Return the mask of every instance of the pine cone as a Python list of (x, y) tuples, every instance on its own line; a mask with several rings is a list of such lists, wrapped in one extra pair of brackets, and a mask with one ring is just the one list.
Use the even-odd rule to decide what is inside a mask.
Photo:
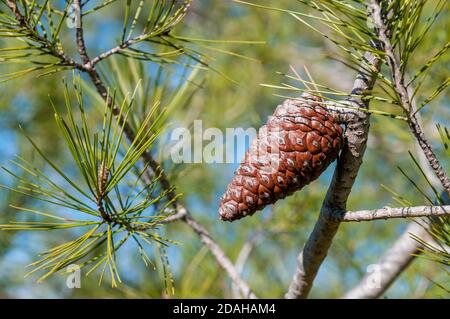
[(322, 172), (336, 159), (343, 142), (343, 130), (323, 105), (323, 101), (319, 98), (305, 93), (300, 100), (287, 100), (277, 107), (273, 116), (269, 116), (267, 124), (260, 128), (257, 137), (252, 143), (221, 200), (219, 213), (222, 220), (233, 221), (253, 214), (257, 211), (295, 192), (319, 177)]

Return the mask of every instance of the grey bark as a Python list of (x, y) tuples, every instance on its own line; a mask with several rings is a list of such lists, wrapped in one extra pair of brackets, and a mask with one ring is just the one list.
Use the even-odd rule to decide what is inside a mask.
[[(345, 133), (346, 145), (341, 153), (330, 185), (321, 209), (319, 217), (312, 232), (297, 259), (297, 266), (291, 283), (285, 297), (289, 299), (306, 298), (311, 290), (314, 280), (321, 265), (324, 260), (339, 227), (340, 221), (333, 218), (333, 212), (338, 211), (346, 211), (346, 204), (363, 159), (368, 136), (370, 114), (361, 111), (352, 113), (356, 115), (349, 120)], [(360, 96), (356, 98), (352, 98), (349, 102), (354, 104), (357, 108), (367, 109), (369, 105), (363, 96), (371, 93), (376, 79), (375, 73), (367, 73), (367, 67), (362, 68), (361, 72), (357, 76), (352, 91), (352, 96)], [(380, 67), (380, 61), (368, 51), (364, 56), (366, 63), (372, 67), (374, 72), (378, 72)]]

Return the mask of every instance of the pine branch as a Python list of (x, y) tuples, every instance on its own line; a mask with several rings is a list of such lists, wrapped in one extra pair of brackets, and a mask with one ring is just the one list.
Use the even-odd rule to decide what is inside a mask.
[[(346, 203), (362, 162), (368, 135), (370, 114), (366, 112), (357, 112), (358, 116), (348, 122), (345, 137), (347, 142), (345, 147), (342, 151), (329, 188), (321, 209), (319, 218), (303, 249), (298, 256), (297, 267), (288, 291), (285, 296), (287, 299), (306, 298), (311, 290), (314, 280), (338, 229), (340, 222), (333, 217), (333, 213), (337, 210), (346, 210)], [(357, 76), (352, 91), (352, 96), (359, 96), (350, 99), (350, 102), (361, 108), (368, 109), (369, 102), (364, 99), (364, 95), (370, 95), (380, 68), (380, 61), (372, 53), (368, 52), (364, 56), (367, 65), (372, 66), (372, 73), (368, 74), (365, 67)], [(375, 43), (371, 44), (376, 47)]]
[(408, 117), (408, 124), (413, 134), (417, 140), (421, 148), (431, 167), (440, 181), (447, 194), (450, 196), (450, 179), (447, 175), (435, 154), (422, 129), (414, 113), (406, 85), (405, 86), (404, 80), (398, 60), (394, 54), (394, 50), (389, 37), (389, 33), (386, 25), (383, 19), (381, 11), (381, 5), (379, 0), (371, 0), (372, 16), (373, 20), (378, 32), (378, 36), (386, 56), (386, 61), (392, 75), (394, 87), (400, 98), (401, 105)]
[(120, 52), (128, 48), (134, 44), (135, 44), (142, 41), (148, 37), (148, 35), (144, 34), (142, 34), (134, 38), (130, 39), (107, 51), (103, 53), (102, 53), (91, 60), (90, 63), (91, 65), (95, 65), (111, 56)]
[(71, 66), (78, 69), (83, 70), (84, 66), (78, 63), (73, 59), (66, 55), (64, 51), (56, 49), (54, 45), (47, 39), (38, 34), (28, 23), (25, 17), (21, 13), (18, 8), (15, 0), (6, 0), (7, 7), (11, 10), (15, 17), (20, 27), (26, 30), (28, 36), (33, 40), (41, 44), (42, 46), (41, 50), (47, 50), (49, 54), (59, 59), (61, 64), (64, 65)]
[[(353, 123), (349, 123), (346, 133), (347, 142), (347, 149), (343, 150), (321, 211), (319, 219), (316, 224), (313, 231), (298, 258), (298, 265), (292, 282), (286, 296), (288, 298), (306, 298), (311, 288), (313, 281), (337, 231), (342, 218), (333, 219), (333, 211), (344, 211), (347, 199), (361, 163), (367, 140), (369, 116), (361, 115), (360, 119), (355, 119)], [(389, 39), (390, 34), (383, 19), (380, 6), (378, 1), (373, 0), (369, 6), (378, 33), (378, 37), (383, 47), (385, 55), (393, 77), (394, 87), (400, 98), (400, 104), (407, 115), (406, 120), (429, 162), (444, 187), (448, 192), (450, 184), (448, 179), (425, 136), (413, 113), (401, 70), (393, 52)], [(355, 88), (362, 97), (366, 96), (372, 89), (375, 80), (380, 69), (380, 61), (376, 61), (372, 66), (372, 75), (363, 72), (359, 73)], [(377, 212), (365, 212), (365, 214), (356, 216), (348, 215), (350, 219), (354, 217), (366, 219), (373, 218)], [(390, 212), (399, 215), (407, 213), (412, 217), (425, 212), (411, 211), (407, 212), (403, 211)], [(364, 107), (368, 107), (368, 99), (361, 98), (359, 102)], [(372, 80), (360, 82), (365, 77)], [(390, 213), (385, 211), (384, 215), (388, 217)], [(372, 86), (365, 85), (372, 82)]]
[[(154, 175), (159, 177), (159, 181), (163, 189), (168, 191), (168, 196), (176, 213), (161, 223), (167, 223), (181, 220), (191, 227), (192, 230), (198, 235), (205, 246), (209, 249), (216, 259), (219, 264), (228, 274), (245, 298), (256, 298), (246, 282), (241, 278), (239, 273), (220, 247), (213, 239), (206, 229), (195, 220), (186, 208), (181, 205), (178, 201), (174, 190), (159, 163), (155, 161), (149, 151), (145, 151), (142, 156), (143, 162), (152, 170), (146, 172), (147, 179)], [(129, 140), (133, 141), (136, 137), (131, 126), (121, 116), (109, 95), (105, 85), (95, 67), (93, 60), (90, 60), (85, 47), (82, 29), (82, 13), (80, 8), (80, 12), (79, 31), (77, 28), (77, 43), (80, 55), (85, 65), (84, 69), (88, 74), (93, 84), (99, 93), (113, 111), (114, 115), (118, 118), (119, 123), (124, 126), (124, 133)], [(77, 0), (78, 4), (81, 0)]]
[(76, 26), (76, 40), (79, 53), (80, 56), (82, 61), (87, 66), (90, 62), (89, 56), (88, 56), (84, 39), (83, 31), (83, 21), (81, 15), (81, 10), (82, 6), (81, 4), (81, 0), (74, 0), (74, 4), (77, 9), (77, 14), (78, 16), (76, 17), (77, 21)]
[(202, 226), (188, 213), (182, 220), (193, 229), (197, 234), (200, 238), (204, 245), (209, 249), (216, 259), (219, 264), (228, 274), (233, 281), (233, 282), (239, 289), (243, 298), (255, 299), (256, 297), (249, 287), (247, 283), (242, 279), (239, 273), (233, 264), (220, 247), (212, 238), (205, 228)]
[(127, 39), (123, 38), (122, 42), (120, 44), (101, 54), (89, 61), (91, 66), (93, 66), (97, 64), (103, 60), (115, 54), (127, 49), (136, 44), (151, 38), (161, 37), (169, 34), (174, 25), (182, 19), (186, 15), (187, 11), (191, 4), (192, 0), (185, 0), (180, 6), (178, 13), (174, 19), (170, 19), (166, 21), (161, 25), (154, 26), (154, 29), (147, 29), (148, 25), (141, 34), (132, 38)]
[[(35, 41), (42, 44), (43, 48), (48, 50), (50, 54), (60, 59), (62, 64), (71, 66), (89, 75), (90, 79), (97, 91), (105, 101), (116, 117), (119, 123), (124, 129), (124, 134), (128, 140), (133, 141), (137, 137), (132, 127), (121, 114), (119, 109), (114, 103), (110, 95), (95, 66), (100, 61), (136, 43), (146, 39), (150, 34), (143, 34), (130, 40), (126, 41), (121, 45), (91, 60), (88, 54), (83, 35), (82, 6), (81, 0), (75, 0), (73, 3), (79, 7), (76, 35), (76, 42), (80, 57), (83, 63), (78, 63), (74, 60), (66, 55), (63, 51), (57, 51), (49, 41), (38, 34), (28, 25), (26, 19), (19, 11), (15, 0), (7, 0), (6, 4), (13, 13), (15, 18), (21, 27), (27, 31), (29, 37)], [(240, 290), (243, 296), (247, 298), (256, 298), (246, 282), (242, 279), (232, 263), (204, 227), (199, 224), (190, 214), (188, 210), (179, 203), (174, 189), (165, 174), (159, 163), (155, 161), (149, 151), (145, 151), (142, 155), (142, 159), (148, 169), (143, 176), (148, 182), (152, 181), (152, 176), (157, 176), (162, 189), (167, 192), (167, 196), (170, 200), (175, 213), (164, 220), (158, 222), (158, 224), (165, 224), (180, 220), (184, 221), (200, 238), (203, 243), (212, 253), (221, 267), (227, 272), (234, 283)], [(101, 196), (98, 197), (98, 210), (105, 222), (109, 224), (119, 224), (124, 227), (133, 231), (144, 231), (150, 226), (135, 226), (131, 229), (129, 225), (106, 214)], [(183, 6), (183, 10), (178, 14), (177, 18), (171, 21), (160, 30), (158, 32), (162, 33), (166, 32), (182, 18), (190, 4), (190, 0), (186, 0)]]
[(370, 221), (383, 219), (404, 218), (430, 217), (441, 216), (450, 216), (450, 206), (415, 206), (413, 207), (404, 207), (396, 208), (386, 207), (378, 209), (372, 210), (368, 210), (340, 212), (336, 212), (334, 216), (335, 219), (341, 222), (353, 222)]

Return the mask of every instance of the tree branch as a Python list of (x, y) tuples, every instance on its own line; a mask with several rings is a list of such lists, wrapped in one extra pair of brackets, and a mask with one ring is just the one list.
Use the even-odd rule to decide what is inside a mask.
[[(126, 40), (127, 41), (122, 40), (122, 43), (115, 47), (99, 55), (91, 60), (90, 63), (93, 66), (105, 59), (117, 53), (130, 47), (135, 44), (145, 40), (151, 37), (155, 37), (169, 34), (172, 27), (176, 24), (174, 20), (171, 23), (163, 28), (151, 31), (151, 32), (144, 30), (143, 33), (133, 38)], [(176, 20), (177, 21), (184, 17), (187, 11), (191, 4), (192, 0), (185, 0), (181, 5), (183, 9), (181, 13)]]
[(199, 235), (201, 240), (205, 246), (209, 249), (216, 259), (219, 264), (228, 274), (232, 280), (234, 284), (238, 287), (243, 297), (246, 298), (255, 299), (256, 297), (249, 287), (247, 283), (241, 278), (239, 273), (233, 264), (218, 245), (212, 238), (205, 228), (198, 223), (189, 213), (182, 219)]
[(334, 218), (341, 222), (351, 222), (370, 221), (383, 219), (404, 218), (430, 217), (441, 216), (450, 216), (450, 205), (446, 206), (426, 206), (404, 207), (397, 208), (385, 207), (380, 209), (342, 212), (336, 212)]
[[(370, 279), (368, 274), (352, 289), (343, 296), (343, 298), (352, 299), (362, 299), (379, 298), (392, 284), (398, 277), (415, 259), (422, 251), (423, 247), (422, 243), (410, 237), (412, 234), (429, 242), (433, 242), (433, 238), (429, 235), (427, 231), (433, 222), (432, 220), (418, 224), (419, 220), (410, 223), (405, 231), (381, 258), (376, 264), (385, 266), (379, 269), (385, 270), (381, 275), (380, 284), (377, 288), (370, 284)], [(427, 177), (437, 189), (441, 188), (439, 179), (435, 175), (433, 170), (431, 170), (426, 159), (423, 154), (421, 148), (416, 147), (416, 152)], [(415, 104), (415, 99), (411, 100), (414, 111), (416, 109)], [(420, 114), (417, 112), (417, 118), (420, 123)], [(444, 206), (443, 211), (448, 211), (448, 206)], [(446, 199), (443, 203), (448, 204)], [(441, 195), (445, 197), (445, 192)]]
[(372, 0), (371, 4), (373, 21), (378, 31), (378, 36), (386, 56), (386, 61), (392, 75), (394, 85), (396, 92), (400, 98), (401, 105), (408, 117), (408, 124), (413, 134), (417, 140), (429, 164), (439, 179), (443, 187), (450, 197), (450, 180), (436, 156), (423, 131), (414, 113), (406, 85), (404, 83), (404, 78), (400, 68), (399, 63), (394, 53), (394, 48), (393, 48), (388, 35), (388, 31), (382, 16), (379, 0)]
[[(200, 238), (203, 243), (211, 252), (220, 266), (224, 269), (241, 292), (243, 297), (248, 298), (256, 298), (255, 294), (251, 290), (246, 282), (240, 277), (239, 273), (220, 247), (212, 238), (205, 228), (198, 223), (190, 214), (188, 210), (179, 203), (175, 192), (159, 163), (155, 161), (149, 151), (143, 153), (142, 158), (148, 168), (145, 175), (148, 180), (154, 174), (159, 177), (159, 182), (162, 188), (168, 192), (168, 196), (176, 213), (160, 223), (169, 223), (178, 220), (184, 221)], [(120, 114), (119, 110), (114, 104), (95, 66), (100, 60), (96, 58), (94, 62), (89, 58), (85, 44), (82, 25), (82, 19), (83, 15), (81, 11), (82, 7), (79, 0), (74, 0), (80, 9), (76, 35), (76, 40), (78, 51), (83, 62), (83, 65), (76, 62), (62, 53), (53, 52), (52, 54), (58, 57), (65, 62), (88, 74), (97, 91), (105, 101), (119, 122), (124, 128), (124, 133), (128, 140), (133, 141), (136, 137), (132, 128)], [(6, 3), (13, 13), (16, 19), (22, 27), (30, 29), (24, 18), (19, 11), (15, 0), (7, 0)], [(118, 49), (107, 56), (111, 55), (119, 51)]]
[(88, 56), (85, 44), (84, 38), (83, 21), (81, 15), (81, 8), (82, 10), (81, 0), (74, 0), (74, 5), (75, 5), (77, 9), (76, 11), (77, 15), (76, 20), (77, 18), (76, 29), (76, 40), (79, 54), (82, 61), (85, 65), (89, 64), (90, 62), (89, 56)]
[[(187, 209), (180, 204), (176, 198), (176, 194), (159, 163), (155, 161), (149, 151), (143, 153), (142, 158), (145, 163), (153, 172), (147, 172), (147, 179), (152, 173), (159, 177), (159, 181), (163, 189), (168, 191), (168, 196), (171, 201), (176, 213), (161, 223), (169, 223), (178, 220), (184, 221), (200, 238), (202, 242), (211, 252), (216, 259), (218, 263), (228, 274), (234, 283), (240, 290), (242, 294), (245, 298), (256, 298), (246, 282), (242, 279), (232, 263), (204, 227), (199, 224), (192, 216)], [(114, 114), (118, 119), (120, 124), (124, 124), (124, 133), (129, 140), (133, 141), (136, 137), (131, 126), (120, 115), (117, 108), (113, 104), (113, 102), (109, 96), (108, 92), (99, 75), (92, 61), (88, 61), (84, 64), (90, 66), (86, 71), (89, 75), (98, 92), (113, 110)], [(78, 45), (83, 45), (84, 41), (82, 32), (76, 34), (82, 37), (77, 41)], [(79, 48), (79, 52), (87, 56), (86, 49)], [(82, 25), (82, 20), (79, 24)]]
[[(266, 231), (273, 216), (273, 210), (270, 210), (268, 215), (263, 222), (254, 233), (249, 236), (242, 246), (236, 259), (235, 266), (236, 270), (241, 274), (244, 269), (245, 265), (253, 250), (259, 245), (263, 238), (264, 232)], [(233, 298), (238, 299), (242, 298), (239, 288), (234, 284), (232, 286), (232, 292)]]
[(375, 265), (377, 266), (376, 271), (379, 277), (375, 278), (375, 273), (367, 273), (357, 285), (342, 297), (346, 299), (372, 299), (379, 298), (391, 285), (398, 277), (411, 263), (415, 258), (415, 254), (420, 254), (420, 250), (424, 246), (410, 236), (413, 234), (422, 239), (430, 238), (424, 225), (421, 225), (416, 222), (411, 222), (405, 231), (385, 253)]
[(61, 65), (71, 66), (81, 70), (85, 68), (73, 59), (68, 56), (61, 50), (57, 50), (49, 40), (44, 37), (40, 36), (28, 23), (25, 18), (20, 12), (18, 8), (15, 0), (6, 0), (7, 7), (11, 10), (19, 24), (19, 26), (27, 31), (27, 36), (31, 39), (41, 44), (42, 46), (40, 50), (57, 58), (61, 61)]
[[(353, 117), (347, 124), (347, 128), (345, 132), (346, 144), (340, 155), (332, 180), (321, 209), (319, 217), (312, 232), (298, 258), (297, 267), (288, 291), (284, 297), (291, 299), (296, 298), (306, 298), (311, 290), (313, 282), (320, 267), (326, 256), (328, 250), (339, 227), (340, 222), (333, 217), (333, 213), (337, 210), (345, 211), (347, 200), (359, 170), (365, 149), (368, 135), (370, 114), (366, 112), (356, 112), (357, 116)], [(351, 98), (349, 102), (360, 108), (367, 109), (369, 102), (363, 99), (365, 95), (370, 95), (376, 79), (376, 73), (379, 72), (380, 62), (372, 53), (366, 52), (363, 58), (373, 71), (369, 74), (364, 67), (357, 76), (351, 94), (358, 97)]]
[(142, 34), (134, 38), (130, 39), (107, 51), (99, 55), (91, 60), (90, 63), (93, 66), (97, 64), (103, 60), (123, 50), (128, 48), (134, 44), (144, 40), (149, 36), (145, 34)]

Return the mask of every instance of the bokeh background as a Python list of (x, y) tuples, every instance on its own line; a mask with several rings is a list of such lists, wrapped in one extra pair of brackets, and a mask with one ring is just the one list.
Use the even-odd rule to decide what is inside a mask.
[[(334, 169), (333, 165), (317, 180), (300, 192), (253, 216), (234, 223), (221, 222), (217, 217), (218, 201), (238, 164), (172, 164), (163, 143), (173, 127), (191, 127), (194, 120), (203, 120), (203, 127), (232, 128), (260, 127), (283, 99), (275, 94), (286, 94), (260, 84), (279, 84), (286, 79), (278, 73), (290, 73), (290, 65), (300, 71), (306, 65), (317, 82), (344, 91), (350, 91), (356, 73), (339, 61), (342, 55), (333, 44), (285, 13), (254, 8), (224, 0), (199, 0), (194, 2), (183, 22), (174, 30), (174, 34), (204, 39), (261, 41), (265, 43), (219, 43), (194, 46), (197, 50), (209, 56), (212, 70), (201, 70), (192, 81), (192, 93), (171, 116), (171, 123), (155, 152), (193, 215), (203, 223), (232, 260), (236, 261), (246, 243), (251, 240), (254, 244), (241, 272), (259, 297), (281, 298), (287, 289), (295, 268), (297, 256), (313, 227)], [(74, 235), (69, 231), (27, 233), (0, 232), (0, 298), (79, 298), (86, 297), (109, 298), (155, 298), (166, 297), (161, 269), (153, 270), (145, 267), (134, 248), (126, 245), (120, 252), (118, 258), (123, 284), (114, 289), (106, 282), (98, 286), (98, 276), (83, 277), (81, 289), (67, 289), (64, 276), (55, 276), (42, 283), (36, 283), (37, 275), (24, 278), (25, 266), (34, 261), (40, 251)], [(56, 127), (48, 96), (63, 109), (62, 79), (73, 76), (70, 71), (37, 79), (32, 75), (1, 84), (0, 89), (0, 164), (5, 165), (18, 154), (40, 163), (18, 127), (20, 123), (50, 157), (70, 170), (65, 145), (55, 133)], [(386, 185), (416, 204), (426, 204), (425, 199), (413, 189), (397, 168), (401, 167), (416, 176), (408, 151), (416, 153), (416, 146), (406, 125), (398, 121), (380, 116), (373, 116), (369, 141), (364, 162), (348, 204), (350, 210), (379, 208), (388, 205), (398, 206), (382, 185)], [(405, 229), (409, 220), (391, 220), (366, 223), (350, 223), (342, 225), (315, 282), (311, 297), (322, 298), (338, 298), (354, 286), (364, 274), (368, 265), (374, 263)], [(181, 222), (164, 227), (165, 236), (179, 242), (169, 248), (168, 254), (175, 281), (175, 297), (190, 298), (233, 297), (233, 290), (226, 274), (192, 231)], [(448, 273), (437, 264), (418, 258), (399, 278), (385, 294), (386, 298), (445, 298), (449, 295), (435, 283), (449, 287)], [(119, 40), (123, 17), (123, 5), (117, 2), (85, 20), (87, 46), (93, 56), (113, 46)], [(150, 85), (155, 81), (158, 65), (154, 63), (129, 62), (120, 57), (101, 64), (101, 70), (110, 83), (124, 92), (133, 89), (140, 77)], [(443, 94), (422, 113), (423, 127), (438, 151), (442, 152), (435, 124), (450, 125), (449, 96)], [(412, 59), (411, 68), (424, 62), (448, 40), (449, 21), (448, 12), (444, 13)], [(9, 207), (9, 203), (22, 204), (28, 200), (2, 189), (0, 193), (0, 224), (14, 220), (17, 212)], [(431, 72), (418, 99), (424, 99), (428, 88), (432, 89), (448, 77), (449, 59), (448, 54)], [(187, 81), (189, 71), (178, 65), (164, 65), (164, 75), (173, 90), (180, 81)], [(68, 51), (75, 57), (74, 30), (65, 30), (64, 39)], [(308, 10), (295, 1), (278, 0), (275, 6), (295, 10)], [(86, 102), (94, 114), (100, 102), (93, 93)], [(0, 184), (12, 185), (14, 181), (4, 173), (0, 173)], [(373, 102), (372, 107), (388, 111), (393, 109), (389, 106)], [(15, 65), (4, 65), (0, 64), (1, 72), (14, 69)], [(92, 122), (99, 120), (92, 114)]]

